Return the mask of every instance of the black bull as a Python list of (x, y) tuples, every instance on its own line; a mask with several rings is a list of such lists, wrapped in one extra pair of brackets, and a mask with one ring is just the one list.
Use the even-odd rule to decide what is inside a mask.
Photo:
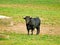
[(31, 16), (28, 16), (24, 17), (24, 18), (26, 22), (26, 25), (28, 33), (29, 36), (29, 30), (31, 30), (31, 35), (33, 35), (33, 31), (36, 27), (37, 30), (37, 33), (35, 34), (39, 34), (40, 32), (40, 24), (41, 22), (39, 18), (38, 17), (34, 18), (30, 17)]

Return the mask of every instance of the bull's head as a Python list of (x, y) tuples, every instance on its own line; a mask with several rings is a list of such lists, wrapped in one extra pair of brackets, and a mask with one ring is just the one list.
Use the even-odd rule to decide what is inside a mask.
[(31, 17), (29, 16), (25, 16), (24, 18), (26, 22), (27, 25), (30, 21), (31, 19)]

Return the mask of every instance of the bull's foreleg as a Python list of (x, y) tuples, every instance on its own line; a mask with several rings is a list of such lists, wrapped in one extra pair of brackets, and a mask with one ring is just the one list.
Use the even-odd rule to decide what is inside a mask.
[(28, 32), (28, 36), (29, 34), (29, 30), (27, 30)]
[(30, 28), (27, 24), (27, 30), (29, 36), (29, 34)]

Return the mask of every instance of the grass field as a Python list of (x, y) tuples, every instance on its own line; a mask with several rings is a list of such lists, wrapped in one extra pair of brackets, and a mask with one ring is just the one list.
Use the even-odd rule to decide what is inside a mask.
[(60, 36), (47, 35), (29, 35), (29, 36), (25, 34), (10, 34), (10, 38), (8, 39), (1, 39), (0, 37), (0, 45), (60, 45)]
[(42, 4), (47, 4), (45, 5), (52, 4), (52, 5), (55, 4), (53, 5), (58, 4), (59, 5), (60, 4), (60, 0), (29, 0), (31, 1), (27, 0), (11, 0), (13, 1), (9, 0), (1, 0), (0, 3), (1, 4), (39, 4), (37, 5)]
[[(31, 1), (27, 0), (0, 0), (0, 15), (4, 15), (9, 16), (13, 18), (13, 21), (18, 22), (19, 22), (23, 23), (21, 22), (25, 23), (23, 19), (23, 17), (28, 15), (29, 16), (33, 17), (37, 17), (41, 18), (41, 22), (42, 21), (41, 23), (44, 25), (47, 24), (48, 25), (52, 25), (50, 26), (54, 25), (54, 28), (57, 24), (57, 26), (60, 26), (60, 0), (29, 0)], [(8, 39), (6, 39), (0, 38), (0, 45), (60, 45), (60, 35), (45, 35), (47, 34), (43, 35), (29, 35), (29, 36), (25, 34), (17, 34), (13, 33), (15, 34), (7, 34), (11, 37)], [(58, 30), (60, 30), (60, 28), (58, 27), (57, 31)], [(60, 31), (56, 32), (58, 33)], [(23, 26), (24, 26), (24, 25), (23, 24)], [(24, 30), (24, 29), (23, 28), (23, 30)], [(59, 34), (60, 34), (60, 33), (59, 33)]]

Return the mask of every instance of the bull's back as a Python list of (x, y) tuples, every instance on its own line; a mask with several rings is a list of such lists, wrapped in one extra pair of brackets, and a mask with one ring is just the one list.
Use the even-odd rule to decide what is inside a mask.
[(38, 18), (34, 18), (30, 21), (33, 22), (31, 24), (35, 26), (39, 26), (40, 24), (40, 19)]

